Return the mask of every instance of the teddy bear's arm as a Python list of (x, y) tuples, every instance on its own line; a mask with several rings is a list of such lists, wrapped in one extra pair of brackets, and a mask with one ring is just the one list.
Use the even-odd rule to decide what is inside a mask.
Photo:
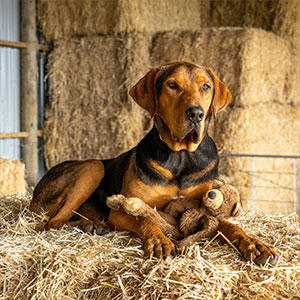
[(189, 246), (193, 244), (198, 243), (201, 239), (211, 237), (215, 235), (217, 231), (219, 224), (219, 223), (218, 219), (214, 217), (206, 216), (206, 221), (204, 222), (202, 230), (188, 236), (179, 242), (179, 247), (184, 247)]
[(114, 195), (107, 198), (106, 202), (109, 207), (115, 210), (123, 211), (128, 214), (137, 217), (149, 217), (159, 226), (163, 233), (171, 237), (171, 238), (178, 239), (182, 238), (182, 234), (179, 231), (176, 226), (168, 223), (169, 218), (170, 217), (166, 216), (166, 221), (164, 218), (164, 214), (161, 214), (155, 210), (147, 204), (138, 198), (127, 198), (122, 195)]
[(183, 212), (182, 216), (180, 218), (179, 222), (179, 226), (180, 230), (183, 234), (186, 237), (197, 232), (201, 225), (202, 218), (206, 212), (206, 209), (203, 207), (199, 208), (195, 208), (189, 209)]
[(173, 200), (168, 204), (164, 210), (164, 212), (171, 216), (175, 218), (177, 218), (179, 215), (180, 214), (189, 209), (195, 208), (199, 208), (201, 203), (200, 201), (195, 199), (179, 198), (180, 199)]

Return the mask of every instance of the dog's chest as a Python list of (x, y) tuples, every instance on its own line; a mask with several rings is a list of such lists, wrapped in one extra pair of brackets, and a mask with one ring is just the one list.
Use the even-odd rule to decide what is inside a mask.
[[(169, 156), (167, 160), (159, 162), (158, 161), (159, 167), (152, 171), (159, 177), (160, 176), (162, 178), (157, 178), (162, 184), (167, 185), (172, 184), (177, 185), (180, 191), (185, 190), (188, 188), (191, 188), (205, 182), (216, 178), (217, 174), (218, 163), (217, 159), (210, 159), (209, 157), (195, 153), (191, 153), (186, 151), (182, 151), (178, 153), (173, 153)], [(170, 176), (164, 176), (169, 172)]]
[(197, 198), (201, 199), (204, 193), (212, 187), (211, 181), (208, 175), (216, 166), (216, 160), (212, 160), (211, 162), (195, 161), (194, 157), (190, 155), (188, 156), (177, 155), (169, 158), (163, 163), (156, 160), (149, 160), (147, 169), (139, 170), (133, 162), (130, 166), (124, 177), (123, 186), (121, 193), (128, 197), (136, 197), (140, 198), (149, 205), (161, 209), (169, 203), (172, 199), (180, 197)]

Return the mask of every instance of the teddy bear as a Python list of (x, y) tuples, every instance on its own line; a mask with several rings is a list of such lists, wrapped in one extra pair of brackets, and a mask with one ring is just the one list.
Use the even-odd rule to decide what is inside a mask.
[(217, 232), (219, 222), (227, 218), (238, 216), (241, 211), (239, 192), (231, 185), (227, 184), (222, 180), (215, 180), (213, 184), (213, 189), (208, 191), (203, 197), (202, 202), (195, 199), (191, 199), (181, 198), (173, 200), (167, 205), (163, 211), (157, 211), (138, 198), (127, 198), (122, 195), (114, 195), (107, 198), (107, 205), (111, 208), (117, 210), (121, 210), (130, 215), (137, 217), (150, 217), (156, 222), (164, 234), (177, 241), (178, 247), (184, 247), (195, 243), (202, 239), (214, 236)]

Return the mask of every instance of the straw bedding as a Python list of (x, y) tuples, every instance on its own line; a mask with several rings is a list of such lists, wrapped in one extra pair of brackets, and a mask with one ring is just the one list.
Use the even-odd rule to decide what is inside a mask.
[(198, 246), (191, 247), (186, 254), (164, 261), (144, 260), (139, 240), (124, 232), (107, 232), (100, 236), (86, 234), (77, 229), (66, 227), (60, 230), (51, 230), (47, 232), (37, 232), (33, 229), (39, 221), (38, 217), (34, 216), (27, 210), (28, 199), (12, 198), (2, 198), (0, 202), (0, 230), (2, 238), (0, 242), (0, 281), (1, 299), (298, 299), (300, 292), (300, 267), (299, 260), (300, 250), (299, 219), (296, 215), (284, 216), (258, 215), (243, 214), (237, 221), (248, 232), (269, 244), (276, 246), (280, 254), (279, 263), (273, 268), (253, 265), (243, 260), (238, 253), (227, 244), (220, 244), (214, 240), (211, 244), (206, 239)]

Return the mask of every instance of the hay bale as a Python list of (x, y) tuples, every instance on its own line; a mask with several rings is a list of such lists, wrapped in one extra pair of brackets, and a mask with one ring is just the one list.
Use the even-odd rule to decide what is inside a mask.
[(118, 0), (88, 0), (84, 1), (78, 0), (37, 0), (37, 17), (38, 23), (44, 35), (45, 39), (49, 42), (53, 40), (64, 39), (68, 39), (75, 36), (83, 36), (101, 34), (105, 34), (112, 31), (115, 26), (118, 15), (117, 4), (118, 6)]
[(37, 14), (38, 21), (47, 41), (62, 39), (69, 39), (76, 36), (87, 36), (101, 34), (106, 34), (116, 32), (172, 30), (181, 29), (185, 30), (199, 28), (200, 26), (200, 9), (198, 0), (166, 0), (162, 1), (158, 0), (88, 0), (84, 1), (80, 0), (39, 0)]
[(150, 60), (149, 49), (151, 45), (152, 39), (152, 34), (145, 32), (137, 32), (135, 33), (124, 34), (122, 38), (122, 43), (123, 47), (120, 50), (120, 56), (119, 54), (120, 63), (125, 66), (124, 71), (125, 80), (124, 85), (126, 89), (127, 101), (133, 105), (139, 116), (142, 115), (144, 131), (145, 133), (149, 131), (153, 124), (151, 119), (149, 113), (144, 110), (137, 105), (132, 99), (129, 95), (129, 89), (133, 86), (153, 67)]
[(251, 299), (296, 299), (299, 294), (300, 279), (299, 248), (299, 216), (280, 216), (244, 214), (236, 220), (249, 233), (272, 245), (276, 245), (280, 255), (279, 263), (273, 268), (256, 266), (245, 261), (227, 244), (220, 244), (215, 241), (209, 244), (207, 240), (203, 240), (199, 246), (191, 247), (185, 255), (179, 255), (172, 259), (162, 260), (144, 259), (140, 241), (123, 232), (107, 232), (101, 236), (86, 234), (77, 229), (64, 227), (60, 230), (52, 230), (45, 232), (37, 232), (33, 229), (40, 221), (37, 216), (33, 216), (27, 209), (28, 201), (15, 198), (9, 199), (2, 198), (0, 202), (0, 233), (2, 237), (0, 244), (0, 286), (1, 299), (142, 299), (230, 299), (234, 298)]
[[(263, 104), (246, 108), (236, 108), (227, 110), (220, 118), (215, 121), (215, 127), (214, 138), (221, 152), (239, 154), (258, 154), (281, 155), (299, 155), (300, 151), (300, 141), (299, 137), (300, 127), (300, 108), (274, 103), (271, 105)], [(256, 158), (254, 163), (255, 171), (254, 179), (256, 188), (255, 191), (255, 204), (257, 211), (263, 211), (271, 213), (280, 213), (287, 214), (293, 212), (293, 199), (294, 195), (293, 186), (293, 163), (292, 159), (261, 158)], [(233, 184), (237, 186), (241, 193), (242, 203), (244, 208), (252, 208), (252, 163), (251, 158), (221, 158), (220, 171), (228, 176)], [(299, 183), (299, 179), (300, 160), (296, 160), (296, 169), (298, 170), (297, 181)], [(300, 198), (298, 193), (296, 206), (299, 214), (300, 211)]]
[(300, 2), (297, 0), (280, 0), (277, 7), (276, 11), (276, 15), (272, 27), (272, 31), (281, 37), (289, 40), (298, 53), (300, 50)]
[(277, 9), (280, 4), (280, 0), (258, 0), (252, 1), (220, 0), (210, 0), (210, 10), (211, 18), (207, 19), (206, 27), (247, 27), (260, 28), (266, 30), (271, 30), (274, 19), (274, 15)]
[(0, 197), (11, 195), (17, 195), (24, 196), (27, 191), (27, 184), (25, 178), (25, 165), (18, 160), (5, 158), (0, 158)]
[(185, 60), (210, 67), (214, 70), (219, 77), (227, 84), (233, 96), (230, 106), (241, 106), (256, 105), (260, 103), (270, 103), (278, 102), (284, 104), (300, 104), (300, 77), (295, 62), (296, 58), (292, 49), (288, 42), (271, 33), (258, 29), (228, 28), (221, 28), (217, 29), (207, 29), (199, 31), (173, 32), (169, 32), (159, 33), (154, 36), (153, 45), (151, 52), (151, 60), (153, 65), (158, 65), (172, 61), (181, 60)]
[(210, 17), (205, 19), (206, 23), (202, 23), (204, 27), (245, 27), (260, 28), (267, 31), (271, 31), (283, 38), (288, 40), (300, 50), (299, 32), (300, 28), (300, 2), (297, 0), (258, 0), (254, 1), (218, 0), (211, 0), (209, 13)]
[(99, 37), (75, 39), (58, 42), (50, 57), (49, 73), (51, 85), (51, 101), (49, 106), (46, 110), (46, 117), (44, 133), (45, 139), (44, 150), (47, 166), (50, 167), (62, 161), (69, 159), (85, 159), (94, 157), (100, 159), (111, 158), (134, 147), (143, 136), (148, 128), (145, 119), (145, 114), (128, 96), (128, 83), (135, 79), (138, 68), (130, 75), (127, 70), (133, 71), (133, 67), (127, 68), (128, 63), (134, 65), (133, 60), (138, 64), (138, 57), (142, 57), (148, 45), (143, 42), (148, 39), (146, 35), (134, 35), (133, 39), (137, 46), (136, 50), (128, 49), (129, 37)]
[(163, 30), (188, 30), (200, 28), (200, 6), (198, 0), (166, 0), (162, 1), (158, 0), (120, 0), (120, 22), (117, 27), (117, 32), (124, 31), (130, 32), (133, 31), (140, 31), (151, 32)]

